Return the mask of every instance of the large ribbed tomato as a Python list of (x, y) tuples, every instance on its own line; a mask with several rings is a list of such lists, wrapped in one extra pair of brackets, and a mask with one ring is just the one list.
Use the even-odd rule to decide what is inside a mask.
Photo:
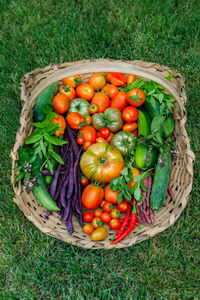
[(123, 158), (121, 154), (117, 149), (110, 145), (105, 143), (97, 143), (90, 146), (87, 151), (83, 153), (80, 163), (81, 169), (84, 175), (91, 180), (95, 181), (99, 181), (105, 183), (110, 183), (111, 179), (119, 176), (124, 166), (124, 162)]

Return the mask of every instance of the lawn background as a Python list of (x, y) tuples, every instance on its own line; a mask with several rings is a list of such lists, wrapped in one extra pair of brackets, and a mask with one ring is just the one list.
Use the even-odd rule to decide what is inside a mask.
[[(36, 1), (26, 0), (0, 0), (0, 65), (1, 75), (0, 96), (0, 151), (1, 155), (0, 166), (0, 218), (1, 222), (0, 233), (0, 299), (199, 299), (199, 275), (198, 271), (199, 255), (199, 236), (198, 231), (199, 217), (199, 189), (200, 179), (199, 175), (200, 127), (199, 71), (200, 60), (199, 55), (199, 14), (200, 10), (199, 1), (190, 0), (144, 1), (117, 1), (112, 0), (80, 1), (40, 0)], [(136, 59), (163, 64), (174, 69), (185, 75), (188, 101), (186, 105), (188, 116), (186, 128), (191, 139), (191, 146), (196, 155), (196, 163), (194, 171), (194, 183), (189, 203), (179, 219), (168, 229), (150, 240), (129, 248), (120, 250), (86, 250), (66, 244), (45, 235), (26, 219), (22, 213), (12, 201), (14, 195), (10, 181), (11, 169), (11, 161), (9, 154), (14, 143), (16, 132), (19, 127), (20, 103), (20, 79), (26, 72), (52, 64), (95, 58), (106, 58), (130, 60)]]

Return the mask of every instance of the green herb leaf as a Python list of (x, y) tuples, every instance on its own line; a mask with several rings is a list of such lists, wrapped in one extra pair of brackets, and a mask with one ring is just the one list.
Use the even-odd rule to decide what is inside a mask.
[(173, 72), (169, 74), (166, 78), (169, 82), (173, 76)]
[(117, 199), (118, 203), (121, 203), (123, 199), (123, 196), (121, 192), (119, 192)]
[(55, 160), (61, 164), (64, 164), (64, 161), (62, 159), (56, 152), (52, 151), (51, 150), (50, 154)]
[(140, 199), (141, 195), (141, 191), (139, 187), (138, 186), (134, 192), (134, 197), (138, 202)]
[(22, 167), (24, 166), (20, 165), (17, 167), (13, 169), (16, 171), (20, 171), (24, 168)]
[(134, 175), (134, 182), (139, 182), (141, 180), (142, 176), (143, 175)]
[(22, 181), (22, 179), (24, 176), (26, 172), (24, 171), (21, 172), (17, 175), (15, 179), (15, 183), (19, 182), (21, 179)]
[(146, 186), (141, 182), (141, 186), (142, 190), (146, 191), (147, 193), (148, 190)]
[(40, 133), (35, 133), (29, 137), (25, 142), (25, 144), (32, 144), (40, 140), (42, 137)]
[(20, 165), (25, 163), (27, 161), (28, 163), (29, 159), (29, 155), (28, 152), (24, 149), (23, 148), (19, 148), (18, 150), (19, 158), (18, 162)]
[(156, 131), (154, 130), (158, 131), (165, 119), (165, 116), (161, 115), (159, 115), (153, 118), (155, 119), (152, 120), (151, 127), (151, 131)]
[(56, 137), (50, 136), (47, 132), (46, 134), (45, 132), (44, 137), (46, 140), (47, 141), (52, 144), (54, 145), (61, 146), (67, 143), (67, 141), (61, 140)]

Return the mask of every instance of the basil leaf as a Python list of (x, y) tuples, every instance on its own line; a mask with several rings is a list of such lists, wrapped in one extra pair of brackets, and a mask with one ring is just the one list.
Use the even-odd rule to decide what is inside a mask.
[(29, 137), (25, 142), (25, 144), (32, 144), (40, 140), (41, 138), (41, 134), (39, 133), (35, 133)]
[(117, 199), (118, 203), (121, 203), (123, 199), (123, 196), (121, 192), (119, 192)]
[(61, 146), (67, 143), (67, 141), (61, 140), (56, 137), (50, 136), (50, 135), (46, 133), (45, 132), (44, 137), (46, 140), (47, 141), (52, 144), (54, 145)]
[(161, 145), (163, 143), (162, 136), (162, 132), (160, 131), (158, 131), (155, 136), (157, 142), (158, 141)]
[(158, 115), (157, 117), (156, 115), (152, 121), (151, 126), (151, 131), (159, 130), (160, 125), (161, 126), (165, 119), (165, 116), (161, 115)]
[(122, 175), (127, 176), (128, 174), (128, 169), (125, 167), (121, 172)]
[(141, 191), (139, 187), (138, 186), (134, 192), (134, 197), (138, 202), (141, 196)]
[(51, 150), (50, 154), (55, 160), (61, 164), (64, 164), (64, 161), (62, 159), (56, 152), (52, 151)]
[(24, 176), (25, 175), (25, 171), (20, 172), (18, 175), (17, 175), (15, 179), (15, 183), (19, 182)]
[(136, 183), (132, 186), (131, 191), (131, 195), (134, 195), (134, 193), (137, 187), (138, 187), (138, 183)]
[(24, 166), (20, 165), (17, 167), (13, 169), (16, 171), (20, 171), (24, 168), (22, 167)]
[(141, 180), (142, 176), (143, 175), (134, 175), (134, 182), (139, 182)]

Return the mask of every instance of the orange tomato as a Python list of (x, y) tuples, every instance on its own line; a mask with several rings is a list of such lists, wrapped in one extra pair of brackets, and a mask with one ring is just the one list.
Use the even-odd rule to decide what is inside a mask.
[(118, 190), (114, 191), (111, 190), (110, 185), (107, 185), (106, 189), (105, 190), (105, 199), (110, 202), (114, 204), (117, 204), (118, 202), (117, 200), (118, 196), (118, 192), (119, 194)]
[(62, 81), (64, 85), (69, 85), (74, 88), (76, 88), (81, 82), (81, 76), (79, 75), (74, 75), (76, 76), (67, 77), (69, 78), (64, 78)]
[(91, 224), (85, 224), (83, 227), (83, 232), (86, 234), (90, 235), (94, 230), (94, 226)]
[(65, 113), (65, 111), (66, 113), (69, 107), (69, 102), (67, 96), (63, 94), (60, 93), (56, 95), (53, 100), (53, 103), (55, 111), (61, 114)]
[(98, 227), (102, 226), (102, 221), (99, 217), (95, 217), (94, 219), (93, 217), (92, 224), (94, 228), (98, 228)]
[(111, 211), (113, 208), (113, 203), (109, 201), (106, 201), (103, 206), (103, 210), (106, 212), (111, 212)]
[(107, 139), (107, 140), (109, 143), (114, 135), (111, 131), (110, 134), (110, 135)]
[(93, 144), (91, 141), (85, 141), (83, 144), (83, 150), (87, 150), (89, 147), (90, 146)]
[(112, 219), (109, 223), (109, 225), (110, 229), (115, 230), (119, 229), (121, 223), (120, 223), (119, 219), (115, 218), (116, 219)]
[(76, 91), (77, 95), (77, 97), (82, 98), (88, 100), (88, 101), (92, 99), (94, 95), (94, 88), (87, 83), (83, 84), (81, 84), (77, 87)]
[(127, 84), (130, 84), (134, 82), (135, 80), (136, 82), (136, 75), (130, 74), (128, 74), (127, 77)]
[(133, 106), (135, 107), (139, 107), (140, 106), (144, 103), (145, 99), (145, 95), (143, 91), (141, 89), (135, 88), (131, 90), (130, 90), (127, 95), (128, 99), (128, 103)]
[(94, 114), (98, 112), (99, 110), (98, 105), (94, 104), (92, 105), (90, 105), (88, 109), (89, 113)]
[(85, 123), (89, 125), (92, 123), (92, 117), (90, 115), (86, 115), (85, 118)]
[(110, 213), (112, 219), (118, 218), (117, 219), (120, 217), (120, 211), (117, 209), (116, 208), (112, 209), (112, 211)]
[(117, 87), (116, 86), (111, 84), (107, 84), (104, 88), (105, 89), (103, 89), (106, 94), (107, 94), (109, 98), (113, 98), (119, 91)]
[(81, 128), (80, 123), (85, 121), (84, 120), (84, 119), (82, 115), (76, 112), (72, 112), (68, 114), (66, 119), (68, 124), (71, 127), (69, 128), (75, 129), (79, 129)]
[(111, 217), (110, 213), (106, 212), (103, 212), (101, 215), (101, 220), (105, 223), (109, 223), (111, 219)]
[(86, 186), (82, 193), (82, 196), (81, 201), (83, 206), (88, 209), (94, 209), (98, 207), (101, 203), (103, 199), (104, 195), (104, 191), (103, 188), (97, 186), (92, 184), (90, 184)]
[(121, 91), (119, 92), (112, 98), (110, 103), (110, 107), (114, 107), (120, 110), (121, 111), (126, 107), (127, 103), (127, 94), (125, 92)]
[(96, 129), (95, 131), (94, 127), (90, 126), (84, 126), (84, 128), (79, 131), (79, 135), (83, 137), (84, 141), (92, 141), (90, 142), (95, 143), (96, 139)]
[(98, 112), (101, 113), (105, 111), (109, 106), (110, 103), (109, 98), (106, 94), (102, 93), (98, 92), (100, 93), (95, 94), (95, 95), (92, 100), (91, 103), (93, 105), (97, 105), (98, 107)]
[(84, 140), (82, 136), (80, 137), (78, 137), (77, 140), (76, 140), (79, 145), (82, 145), (84, 142)]
[(66, 86), (61, 87), (59, 91), (61, 93), (65, 95), (66, 95), (66, 96), (69, 102), (70, 101), (71, 101), (76, 98), (76, 93), (74, 89), (74, 88), (69, 85), (64, 85)]
[(106, 79), (112, 84), (116, 86), (123, 86), (125, 85), (127, 81), (126, 76), (122, 73), (108, 72), (107, 75)]
[(103, 213), (101, 209), (96, 209), (94, 212), (94, 216), (97, 217), (101, 217), (102, 212)]
[(137, 108), (133, 106), (128, 106), (123, 110), (122, 114), (122, 118), (128, 123), (132, 123), (134, 122), (138, 119), (139, 115), (139, 112)]
[(138, 126), (136, 122), (132, 123), (127, 123), (123, 125), (122, 130), (125, 131), (130, 131), (131, 132), (135, 130), (135, 128), (136, 130)]
[(58, 130), (55, 131), (54, 135), (57, 136), (64, 134), (64, 133), (66, 126), (66, 122), (63, 116), (58, 114), (57, 113), (58, 118), (53, 118), (52, 121), (53, 123), (57, 123), (62, 129)]
[(93, 87), (95, 91), (97, 91), (103, 88), (106, 83), (106, 80), (103, 74), (99, 73), (97, 73), (93, 74), (88, 80), (88, 83)]
[(134, 180), (134, 176), (136, 175), (140, 175), (140, 171), (138, 169), (134, 168), (131, 170), (132, 174), (132, 180), (128, 185), (130, 189), (131, 189), (134, 184), (135, 184)]
[(108, 143), (108, 141), (101, 137), (97, 137), (99, 138), (96, 138), (96, 143)]

